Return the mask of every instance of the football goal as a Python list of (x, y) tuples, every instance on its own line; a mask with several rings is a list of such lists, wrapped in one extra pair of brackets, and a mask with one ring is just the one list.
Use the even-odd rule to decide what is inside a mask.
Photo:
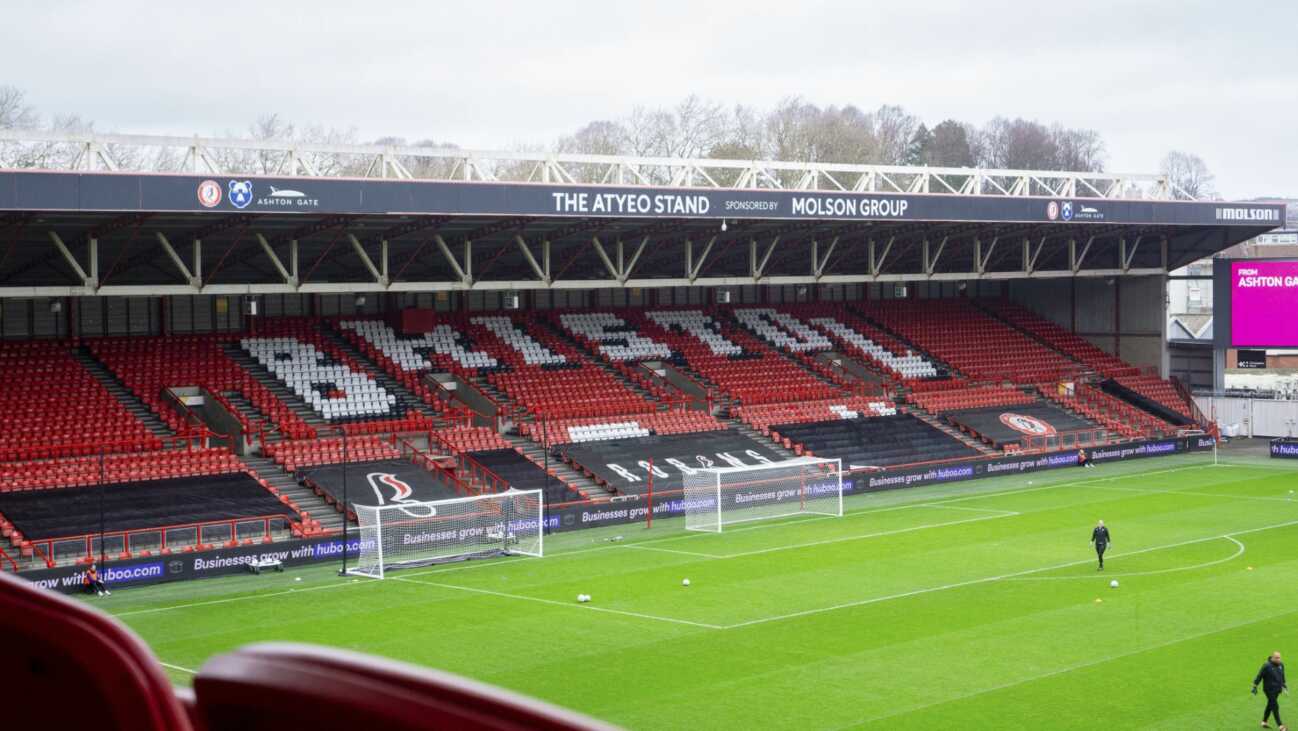
[(800, 514), (815, 514), (838, 516), (843, 515), (841, 460), (804, 457), (760, 465), (701, 469), (685, 476), (684, 489), (684, 505), (687, 530), (721, 532), (726, 525), (757, 520), (770, 519)]
[(357, 564), (347, 573), (381, 579), (388, 570), (471, 558), (508, 555), (543, 556), (543, 504), (540, 490), (521, 491), (510, 490), (505, 492), (427, 502), (398, 502), (380, 506), (352, 505), (358, 519), (360, 538)]

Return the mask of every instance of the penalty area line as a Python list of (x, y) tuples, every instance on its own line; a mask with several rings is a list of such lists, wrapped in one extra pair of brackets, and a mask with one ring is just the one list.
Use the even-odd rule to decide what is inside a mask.
[(198, 671), (185, 667), (160, 661), (159, 662), (160, 665), (166, 668), (192, 675), (196, 675)]
[(595, 606), (588, 603), (579, 604), (518, 594), (514, 594), (478, 588), (398, 577), (394, 580), (403, 582), (516, 600), (525, 601), (563, 607), (570, 609), (598, 612), (668, 623), (683, 625), (712, 630), (725, 629), (720, 625), (708, 624), (694, 621)]

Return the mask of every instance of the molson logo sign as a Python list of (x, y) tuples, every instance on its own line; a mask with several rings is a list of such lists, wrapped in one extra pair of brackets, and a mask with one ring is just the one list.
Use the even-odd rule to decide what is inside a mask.
[(999, 418), (1004, 425), (1014, 430), (1029, 436), (1051, 436), (1056, 434), (1056, 429), (1046, 422), (1035, 417), (1009, 412), (1001, 414)]

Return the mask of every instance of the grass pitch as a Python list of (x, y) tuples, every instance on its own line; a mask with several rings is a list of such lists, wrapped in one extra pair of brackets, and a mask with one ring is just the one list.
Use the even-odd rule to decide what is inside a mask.
[[(259, 577), (235, 577), (123, 591), (94, 603), (117, 615), (149, 642), (180, 683), (208, 657), (252, 641), (289, 640), (340, 646), (455, 672), (532, 695), (631, 728), (909, 729), (958, 724), (965, 728), (1242, 728), (1256, 724), (1264, 702), (1246, 690), (1267, 652), (1298, 649), (1298, 471), (1271, 460), (1243, 460), (1215, 466), (1207, 453), (852, 497), (844, 518), (800, 518), (740, 525), (720, 535), (686, 533), (681, 519), (547, 536), (545, 559), (501, 559), (395, 572), (386, 581), (339, 579), (332, 564)], [(1114, 533), (1105, 573), (1097, 572), (1088, 534), (1096, 519), (1104, 519)], [(592, 594), (591, 604), (577, 604), (578, 593)]]

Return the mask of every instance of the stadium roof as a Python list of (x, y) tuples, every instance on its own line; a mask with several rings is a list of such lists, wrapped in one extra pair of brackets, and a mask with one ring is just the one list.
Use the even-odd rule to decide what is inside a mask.
[(0, 170), (0, 297), (152, 294), (569, 289), (1159, 275), (1284, 224), (1284, 205), (1190, 200), (1161, 176), (487, 152), (365, 146), (299, 146), (276, 142), (133, 136), (84, 136), (0, 130), (0, 158), (41, 169)]

